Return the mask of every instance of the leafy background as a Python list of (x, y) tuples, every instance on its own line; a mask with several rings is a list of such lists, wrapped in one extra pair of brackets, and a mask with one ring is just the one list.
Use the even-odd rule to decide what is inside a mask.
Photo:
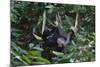
[[(27, 65), (34, 65), (47, 64), (64, 63), (82, 62), (95, 61), (95, 6), (78, 5), (64, 4), (45, 3), (30, 2), (18, 1), (11, 0), (11, 36), (11, 65), (12, 67), (22, 65), (20, 66)], [(55, 20), (54, 17), (57, 14), (58, 10), (62, 20), (62, 25), (64, 29), (65, 32), (67, 32), (71, 25), (72, 26), (73, 26), (75, 21), (75, 17), (77, 12), (79, 13), (79, 20), (78, 18), (79, 23), (78, 32), (76, 35), (76, 36), (69, 45), (66, 46), (64, 50), (65, 54), (57, 52), (53, 53), (56, 55), (57, 55), (52, 62), (41, 56), (41, 52), (43, 51), (43, 48), (40, 47), (43, 42), (39, 37), (41, 37), (41, 33), (43, 18), (43, 13), (45, 9), (46, 11), (46, 24), (48, 27), (53, 25)], [(34, 32), (37, 36), (37, 40), (33, 35)]]

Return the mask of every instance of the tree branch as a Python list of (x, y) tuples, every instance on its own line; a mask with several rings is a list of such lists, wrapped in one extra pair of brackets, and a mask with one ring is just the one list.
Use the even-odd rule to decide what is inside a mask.
[(44, 9), (43, 17), (43, 21), (42, 28), (42, 32), (41, 33), (43, 34), (45, 28), (46, 20), (46, 11)]
[(76, 16), (75, 27), (76, 29), (78, 26), (78, 21), (79, 13), (77, 11)]
[(78, 30), (78, 23), (79, 25), (78, 21), (79, 17), (79, 13), (77, 11), (76, 15), (75, 24), (74, 26), (71, 26), (71, 29), (74, 31), (75, 35)]
[(42, 38), (37, 35), (34, 33), (33, 32), (33, 36), (38, 40), (42, 40)]

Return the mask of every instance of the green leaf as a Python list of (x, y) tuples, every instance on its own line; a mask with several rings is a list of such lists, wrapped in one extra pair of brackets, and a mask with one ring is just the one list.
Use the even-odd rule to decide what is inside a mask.
[(14, 28), (11, 28), (11, 31), (14, 32), (22, 32), (22, 30)]
[(49, 5), (44, 8), (54, 8), (54, 6), (53, 5)]
[(65, 54), (64, 53), (53, 51), (53, 54), (57, 55), (57, 56), (61, 57)]
[(27, 55), (22, 55), (21, 58), (25, 61), (30, 64), (30, 63), (33, 61), (26, 56)]
[(51, 64), (50, 63), (49, 61), (45, 59), (40, 56), (40, 52), (38, 51), (29, 51), (29, 52), (35, 59), (39, 59), (38, 60), (43, 62), (47, 64)]
[(40, 56), (40, 52), (38, 51), (29, 51), (29, 53), (33, 56)]
[(13, 14), (9, 15), (11, 16), (11, 21), (16, 23), (17, 21), (17, 16)]
[(41, 57), (37, 57), (37, 59), (45, 63), (46, 64), (50, 64), (50, 60), (49, 62), (48, 60)]

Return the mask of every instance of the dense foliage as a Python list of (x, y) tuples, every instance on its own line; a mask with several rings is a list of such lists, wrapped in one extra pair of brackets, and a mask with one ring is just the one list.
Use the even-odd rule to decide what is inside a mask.
[[(65, 63), (82, 62), (91, 61), (95, 61), (95, 8), (94, 6), (78, 5), (62, 4), (44, 3), (39, 3), (15, 1), (11, 1), (11, 66), (25, 65), (29, 65), (46, 64)], [(54, 25), (55, 15), (56, 15), (58, 11), (61, 17), (62, 23), (62, 24), (64, 31), (67, 32), (70, 27), (74, 25), (75, 21), (76, 14), (78, 11), (79, 15), (79, 19), (78, 20), (79, 24), (78, 31), (75, 38), (74, 39), (70, 44), (65, 47), (64, 52), (58, 52), (54, 51), (54, 54), (57, 55), (52, 62), (41, 56), (41, 52), (43, 51), (43, 48), (40, 47), (43, 42), (43, 41), (41, 38), (41, 33), (43, 21), (43, 17), (44, 9), (46, 12), (46, 26), (50, 27), (50, 26)], [(36, 37), (33, 36), (33, 33), (37, 34), (36, 35)]]

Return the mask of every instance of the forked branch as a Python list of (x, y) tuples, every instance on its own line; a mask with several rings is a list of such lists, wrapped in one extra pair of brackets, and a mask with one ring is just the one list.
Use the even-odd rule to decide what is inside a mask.
[(76, 15), (75, 24), (74, 26), (71, 26), (71, 29), (76, 33), (78, 30), (78, 23), (79, 25), (78, 21), (79, 17), (79, 13), (77, 11)]

